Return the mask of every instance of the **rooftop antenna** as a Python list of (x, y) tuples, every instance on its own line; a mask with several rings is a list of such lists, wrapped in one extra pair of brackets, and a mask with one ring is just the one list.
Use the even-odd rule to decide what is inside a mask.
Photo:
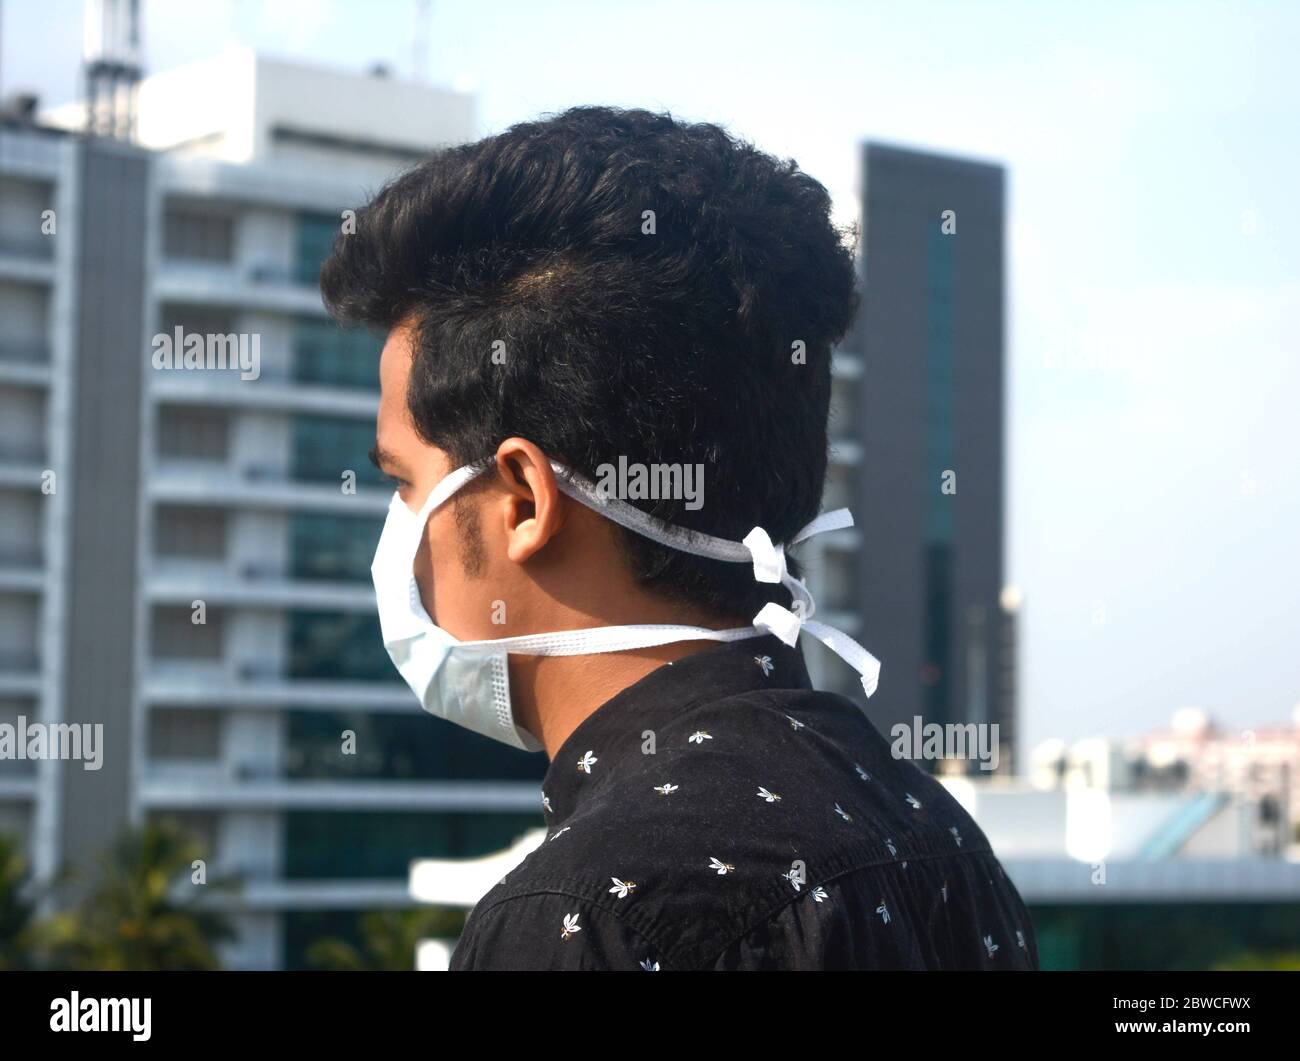
[(85, 0), (83, 71), (86, 118), (85, 130), (88, 134), (132, 141), (136, 134), (136, 93), (142, 75), (140, 37), (140, 0)]

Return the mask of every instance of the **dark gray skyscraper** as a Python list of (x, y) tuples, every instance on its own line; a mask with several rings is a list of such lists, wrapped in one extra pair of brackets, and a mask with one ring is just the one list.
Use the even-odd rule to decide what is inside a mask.
[(1000, 722), (1001, 772), (1009, 769), (1014, 725), (1012, 628), (1002, 606), (1004, 517), (1004, 170), (999, 166), (873, 144), (864, 145), (864, 302), (852, 344), (863, 361), (856, 408), (861, 454), (853, 487), (862, 539), (856, 574), (863, 640), (883, 662), (881, 686), (868, 711), (883, 733), (898, 722)]

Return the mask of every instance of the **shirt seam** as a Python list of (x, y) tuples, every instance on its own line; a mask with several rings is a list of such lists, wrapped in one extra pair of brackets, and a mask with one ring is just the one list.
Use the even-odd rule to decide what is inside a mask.
[[(636, 906), (621, 908), (618, 903), (601, 896), (592, 897), (583, 889), (591, 885), (572, 876), (538, 875), (520, 890), (500, 897), (484, 908), (483, 918), (512, 900), (539, 895), (555, 895), (570, 898), (611, 914), (638, 936), (671, 969), (689, 970), (709, 967), (730, 947), (776, 916), (789, 905), (807, 893), (802, 891), (781, 898), (778, 884), (753, 893), (753, 900), (758, 903), (781, 900), (750, 921), (713, 952), (714, 944), (674, 947), (665, 945), (656, 938), (666, 933), (660, 913), (643, 912)], [(994, 853), (990, 844), (953, 851), (927, 853), (908, 857), (864, 858), (856, 861), (850, 853), (828, 861), (841, 863), (838, 867), (829, 869), (806, 887), (815, 888), (860, 870), (892, 866), (899, 867), (904, 862), (919, 862)]]

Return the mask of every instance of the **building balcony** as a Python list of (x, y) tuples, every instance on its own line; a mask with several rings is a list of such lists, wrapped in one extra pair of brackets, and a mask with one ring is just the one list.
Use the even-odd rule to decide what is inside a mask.
[(224, 463), (177, 461), (160, 459), (147, 474), (150, 499), (160, 502), (209, 505), (225, 504), (233, 507), (290, 511), (315, 511), (337, 514), (384, 516), (392, 496), (390, 492), (362, 486), (355, 494), (343, 494), (338, 486), (298, 481), (290, 477), (289, 470), (268, 465), (247, 465), (241, 468)]
[(291, 608), (372, 613), (376, 606), (373, 586), (364, 582), (309, 581), (290, 578), (254, 565), (245, 565), (239, 574), (203, 565), (187, 565), (188, 570), (178, 565), (172, 569), (156, 570), (149, 576), (147, 594), (152, 603), (189, 607), (192, 601), (202, 598), (209, 606), (271, 608)]
[(142, 683), (142, 696), (146, 703), (171, 706), (223, 706), (271, 710), (306, 708), (313, 710), (335, 710), (419, 713), (422, 709), (408, 687), (400, 681), (363, 681), (284, 678), (280, 665), (269, 660), (262, 663), (251, 662), (235, 665), (232, 674), (224, 665), (180, 664), (154, 665)]
[(197, 306), (210, 306), (262, 311), (292, 315), (327, 316), (318, 286), (278, 280), (278, 271), (234, 261), (228, 263), (198, 264), (185, 260), (165, 259), (152, 282), (152, 294), (158, 301)]
[(263, 371), (257, 379), (243, 380), (237, 371), (153, 371), (149, 373), (151, 394), (154, 399), (178, 403), (248, 409), (252, 408), (291, 412), (354, 417), (372, 421), (376, 416), (379, 398), (376, 392), (358, 388), (299, 382), (281, 369), (276, 371)]
[(294, 780), (277, 777), (261, 766), (242, 771), (232, 764), (224, 777), (208, 773), (186, 778), (147, 768), (138, 788), (142, 805), (154, 809), (185, 810), (432, 811), (459, 813), (483, 812), (533, 814), (539, 810), (539, 786), (537, 782), (492, 781), (488, 782), (456, 781)]
[[(405, 880), (288, 880), (257, 875), (246, 875), (241, 889), (235, 894), (212, 893), (203, 895), (201, 903), (204, 909), (233, 913), (352, 909), (404, 909), (415, 907)], [(219, 872), (239, 873), (234, 869)]]

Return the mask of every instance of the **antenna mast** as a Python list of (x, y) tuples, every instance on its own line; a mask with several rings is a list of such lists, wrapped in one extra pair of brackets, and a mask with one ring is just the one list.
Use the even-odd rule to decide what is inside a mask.
[(140, 37), (140, 0), (86, 0), (83, 58), (86, 133), (129, 141), (134, 140), (136, 133), (136, 93), (142, 75)]

